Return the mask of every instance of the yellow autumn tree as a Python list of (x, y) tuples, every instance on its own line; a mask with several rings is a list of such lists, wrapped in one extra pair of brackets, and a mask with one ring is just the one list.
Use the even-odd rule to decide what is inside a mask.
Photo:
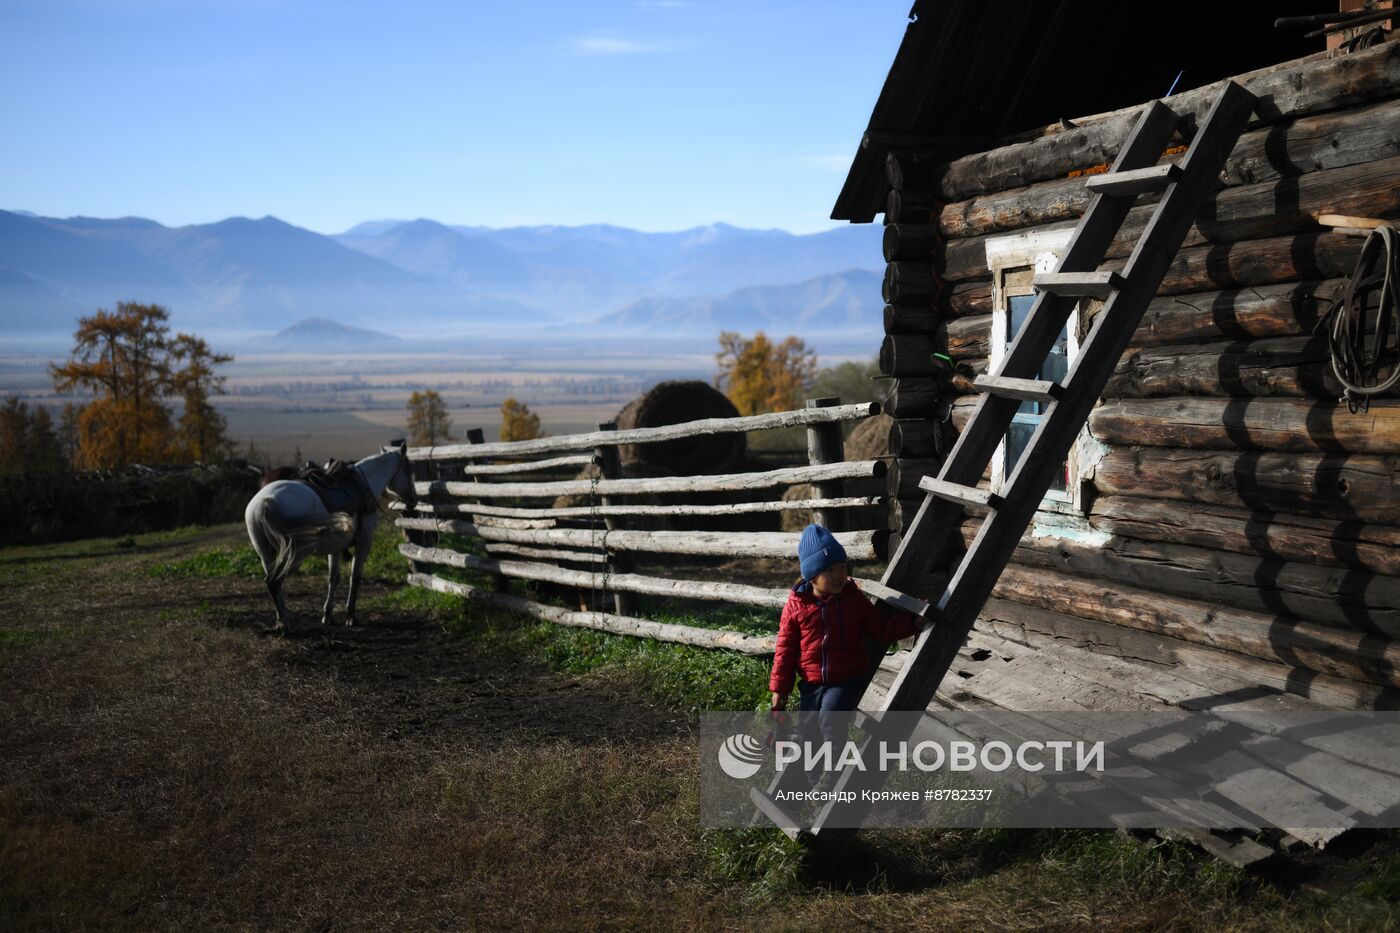
[(183, 458), (203, 462), (220, 459), (230, 453), (231, 443), (227, 436), (227, 421), (209, 401), (211, 396), (225, 394), (226, 377), (216, 373), (213, 367), (233, 361), (232, 355), (214, 353), (204, 339), (181, 333), (169, 344), (171, 359), (184, 364), (171, 374), (171, 388), (183, 400), (183, 411), (177, 425), (175, 442), (176, 452)]
[[(167, 311), (159, 306), (120, 301), (115, 311), (98, 310), (90, 317), (80, 318), (69, 361), (49, 368), (57, 392), (86, 391), (92, 398), (75, 412), (65, 407), (65, 429), (70, 423), (76, 430), (75, 466), (90, 469), (120, 467), (133, 463), (190, 457), (207, 460), (226, 451), (225, 423), (209, 401), (209, 396), (222, 393), (224, 379), (214, 373), (213, 367), (233, 360), (231, 356), (213, 353), (203, 340), (183, 333), (170, 338)], [(186, 408), (177, 428), (164, 401), (167, 396), (181, 397)]]
[(544, 436), (540, 430), (540, 420), (538, 415), (531, 412), (526, 404), (511, 397), (507, 397), (501, 405), (502, 421), (500, 441), (528, 440)]
[(413, 446), (433, 446), (450, 439), (451, 420), (445, 403), (441, 396), (435, 390), (413, 391), (407, 404), (409, 443)]
[(776, 345), (760, 330), (750, 339), (736, 332), (725, 331), (719, 335), (720, 352), (715, 355), (718, 371), (715, 384), (734, 404), (742, 416), (799, 408), (817, 370), (816, 354), (799, 338), (791, 335)]

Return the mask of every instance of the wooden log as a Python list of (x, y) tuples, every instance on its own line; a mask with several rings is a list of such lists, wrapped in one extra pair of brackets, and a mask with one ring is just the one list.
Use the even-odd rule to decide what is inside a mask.
[(1089, 419), (1090, 432), (1101, 442), (1113, 446), (1144, 446), (1213, 449), (1387, 453), (1400, 452), (1400, 401), (1373, 400), (1367, 413), (1350, 414), (1345, 404), (1287, 399), (1238, 399), (1174, 398), (1117, 400), (1095, 408)]
[(942, 414), (944, 391), (936, 379), (929, 377), (903, 377), (894, 380), (891, 390), (884, 403), (887, 413), (896, 418), (928, 418), (937, 417)]
[[(1015, 188), (1065, 175), (1068, 171), (1112, 162), (1140, 113), (1140, 107), (1132, 107), (1064, 132), (959, 158), (949, 163), (939, 180), (935, 194), (945, 201), (958, 201), (983, 193)], [(1239, 76), (1245, 89), (1257, 97), (1256, 119), (1259, 124), (1275, 123), (1325, 111), (1334, 111), (1394, 96), (1400, 85), (1400, 45), (1389, 42), (1368, 50), (1253, 76)], [(1223, 82), (1216, 82), (1172, 97), (1171, 108), (1184, 117), (1179, 131), (1189, 134), (1220, 92)]]
[[(1316, 215), (1322, 211), (1362, 213), (1379, 218), (1400, 214), (1400, 157), (1286, 179), (1222, 190), (1206, 198), (1183, 242), (1183, 249), (1318, 230)], [(935, 249), (933, 262), (940, 277), (948, 281), (960, 281), (986, 275), (986, 235), (951, 241)], [(1104, 255), (1112, 259), (1129, 255), (1156, 209), (1155, 203), (1133, 207)], [(1072, 228), (1077, 221), (1067, 220), (1029, 229), (1036, 232)]]
[(1091, 481), (1100, 495), (1132, 495), (1250, 510), (1301, 514), (1385, 525), (1400, 525), (1400, 457), (1143, 448), (1111, 451), (1094, 467)]
[(927, 264), (933, 261), (935, 248), (942, 240), (937, 228), (928, 225), (908, 224), (889, 224), (884, 227), (882, 242), (882, 250), (886, 263), (907, 262)]
[(722, 602), (781, 609), (789, 594), (788, 588), (770, 589), (744, 584), (714, 581), (694, 581), (663, 578), (627, 573), (593, 572), (567, 569), (543, 563), (489, 559), (442, 548), (423, 548), (403, 543), (399, 551), (414, 562), (499, 574), (519, 579), (545, 582), (582, 589)]
[[(548, 508), (525, 508), (457, 503), (449, 501), (432, 501), (425, 508), (421, 503), (418, 511), (442, 516), (471, 515), (541, 520), (550, 519), (600, 519), (612, 516), (719, 516), (740, 513), (754, 513), (797, 510), (861, 508), (884, 505), (884, 498), (877, 496), (857, 496), (825, 499), (779, 500), (713, 505), (621, 505)], [(404, 511), (402, 504), (395, 502), (390, 505), (391, 511)]]
[[(1260, 397), (1307, 397), (1334, 400), (1340, 397), (1343, 387), (1335, 378), (1326, 337), (1287, 337), (1279, 338), (1132, 349), (1121, 358), (1103, 393), (1104, 398), (1151, 398), (1186, 395), (1237, 398)], [(1400, 395), (1399, 390), (1383, 393), (1379, 398)]]
[(882, 295), (885, 302), (893, 304), (915, 304), (932, 305), (942, 288), (942, 282), (929, 261), (917, 262), (891, 262), (887, 264), (882, 287)]
[[(807, 430), (807, 452), (809, 465), (816, 467), (843, 461), (845, 456), (843, 435), (839, 425), (833, 423), (810, 425)], [(837, 511), (813, 510), (813, 522), (833, 531), (845, 530), (844, 517)], [(813, 490), (818, 498), (830, 498), (839, 497), (843, 491), (841, 480), (813, 483)], [(840, 397), (821, 397), (806, 400), (805, 406), (810, 408), (839, 406)]]
[[(1184, 249), (1176, 254), (1156, 294), (1161, 295), (1332, 278), (1350, 275), (1360, 254), (1361, 239), (1338, 234), (1322, 233), (1295, 235)], [(1100, 267), (1120, 270), (1122, 264), (1115, 260)]]
[[(1282, 615), (1310, 622), (1394, 638), (1400, 637), (1400, 578), (1351, 572), (1345, 568), (1325, 567), (1160, 541), (1115, 537), (1098, 546), (1086, 546), (1068, 539), (1022, 538), (1013, 560), (1023, 567), (1051, 569), (1082, 578), (1134, 586), (1148, 580), (1153, 591), (1219, 605)], [(964, 542), (969, 544), (980, 527), (979, 521), (963, 523)]]
[(733, 418), (712, 418), (655, 427), (612, 432), (598, 432), (478, 445), (449, 445), (409, 448), (409, 458), (440, 460), (454, 458), (473, 460), (503, 457), (515, 457), (570, 450), (587, 450), (603, 444), (632, 444), (655, 443), (690, 437), (774, 429), (829, 421), (838, 422), (858, 420), (878, 414), (881, 406), (872, 402), (809, 410), (805, 409)]
[(919, 482), (926, 476), (937, 477), (943, 465), (943, 457), (913, 458), (902, 458), (892, 461), (887, 480), (887, 488), (891, 498), (906, 500), (922, 500), (924, 493), (919, 487)]
[[(471, 511), (467, 513), (472, 515), (471, 521), (478, 525), (494, 527), (511, 528), (551, 528), (556, 527), (556, 519), (522, 519), (483, 515), (476, 512), (473, 506), (469, 505), (465, 507)], [(435, 509), (429, 508), (429, 512), (434, 515), (439, 514)]]
[(682, 625), (657, 623), (649, 620), (592, 612), (577, 612), (535, 602), (506, 594), (490, 592), (483, 589), (425, 574), (412, 574), (407, 581), (410, 585), (464, 597), (500, 608), (525, 614), (558, 624), (702, 647), (728, 649), (755, 656), (771, 655), (775, 648), (776, 636), (762, 637)]
[[(994, 597), (988, 600), (977, 626), (1039, 649), (1049, 640), (1087, 648), (1098, 654), (1168, 665), (1170, 670), (1182, 670), (1182, 677), (1192, 677), (1199, 671), (1214, 672), (1260, 685), (1255, 695), (1263, 698), (1273, 690), (1300, 696), (1332, 709), (1400, 709), (1400, 691), (1284, 664), (1113, 624), (1027, 606)], [(1233, 695), (1242, 698), (1249, 694), (1237, 688)], [(1212, 708), (1209, 700), (1191, 707)], [(1226, 690), (1217, 699), (1231, 696)]]
[(932, 305), (887, 305), (883, 309), (884, 332), (888, 334), (930, 334), (935, 332), (940, 322), (939, 314)]
[(928, 225), (941, 206), (940, 202), (926, 191), (906, 190), (901, 191), (891, 190), (886, 197), (885, 223), (916, 224)]
[(948, 146), (897, 150), (890, 151), (886, 157), (885, 170), (888, 184), (894, 191), (925, 190), (934, 185), (949, 159), (973, 149), (988, 145), (992, 140), (977, 141), (965, 138), (955, 147)]
[(454, 482), (419, 484), (419, 496), (447, 496), (493, 498), (555, 498), (559, 496), (596, 494), (609, 496), (643, 494), (752, 490), (801, 483), (813, 483), (845, 478), (884, 477), (886, 465), (877, 459), (819, 466), (794, 467), (749, 473), (605, 480), (580, 480), (528, 483), (460, 483)]
[(557, 470), (567, 468), (576, 472), (573, 468), (589, 465), (595, 461), (593, 456), (585, 454), (565, 456), (535, 461), (527, 461), (515, 463), (477, 464), (472, 466), (471, 471), (474, 476), (507, 475), (534, 472)]
[(529, 560), (549, 562), (553, 564), (566, 563), (602, 567), (606, 567), (606, 562), (599, 550), (583, 551), (558, 548), (546, 549), (494, 542), (489, 547), (489, 554), (494, 557), (520, 557)]
[[(1388, 159), (1400, 155), (1400, 140), (1392, 129), (1400, 119), (1400, 100), (1386, 100), (1374, 104), (1299, 119), (1246, 132), (1237, 142), (1221, 174), (1226, 187), (1250, 185)], [(1082, 177), (1061, 178), (945, 204), (939, 212), (936, 232), (948, 241), (1074, 219), (1082, 215), (1091, 197)], [(911, 242), (908, 254), (898, 258), (926, 258), (928, 253), (918, 251)], [(1181, 153), (1165, 156), (1163, 162), (1178, 162)], [(887, 250), (893, 228), (886, 227)], [(896, 244), (903, 234), (894, 234)]]
[(940, 323), (935, 333), (935, 344), (941, 346), (941, 350), (956, 359), (979, 358), (987, 358), (991, 351), (991, 335), (993, 316), (989, 314), (958, 318)]
[(990, 314), (993, 309), (993, 287), (990, 277), (973, 280), (947, 283), (935, 302), (935, 307), (941, 316), (957, 317), (976, 314)]
[(1185, 509), (1177, 501), (1129, 496), (1101, 496), (1093, 504), (1088, 518), (1093, 528), (1108, 534), (1135, 539), (1184, 544), (1288, 561), (1301, 562), (1400, 577), (1400, 527), (1366, 523), (1352, 519), (1343, 520), (1245, 510), (1199, 504)]
[(934, 363), (933, 355), (940, 348), (930, 335), (900, 335), (888, 334), (882, 341), (878, 361), (881, 374), (898, 377), (913, 376), (932, 376), (943, 369)]
[[(396, 520), (397, 527), (477, 536), (487, 541), (531, 545), (542, 545), (626, 551), (735, 557), (762, 557), (789, 558), (795, 555), (800, 534), (774, 532), (653, 531), (649, 530), (600, 531), (589, 529), (508, 529), (479, 526), (464, 521), (427, 518), (401, 518)], [(852, 560), (884, 560), (888, 532), (883, 529), (834, 533)]]
[(1338, 278), (1320, 281), (1291, 282), (1253, 287), (1156, 297), (1150, 304), (1132, 342), (1134, 346), (1155, 346), (1169, 343), (1205, 341), (1222, 338), (1248, 339), (1312, 334), (1328, 305), (1345, 287), (1346, 279)]
[(1392, 687), (1400, 686), (1400, 646), (1392, 640), (1299, 621), (1280, 616), (1218, 606), (1123, 585), (1114, 585), (1107, 594), (1102, 581), (1084, 580), (1041, 569), (1029, 570), (1012, 564), (1004, 570), (993, 593), (997, 597), (1038, 608), (1155, 633), (1336, 676)]
[(898, 460), (921, 458), (941, 459), (951, 447), (953, 439), (947, 425), (935, 419), (897, 419), (892, 422), (888, 436), (888, 448)]

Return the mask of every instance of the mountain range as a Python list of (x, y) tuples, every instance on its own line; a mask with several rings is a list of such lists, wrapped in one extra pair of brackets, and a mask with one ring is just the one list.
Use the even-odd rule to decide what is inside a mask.
[(566, 324), (638, 334), (764, 328), (821, 331), (880, 330), (880, 227), (852, 226), (806, 235), (714, 225), (671, 233), (650, 233), (612, 226), (490, 228), (450, 226), (429, 220), (365, 222), (339, 235), (323, 235), (276, 219), (232, 218), (212, 224), (170, 227), (145, 219), (48, 218), (17, 211), (0, 211), (0, 331), (27, 334), (71, 331), (77, 317), (125, 299), (165, 305), (177, 330), (271, 332), (311, 318), (402, 335), (541, 329)]

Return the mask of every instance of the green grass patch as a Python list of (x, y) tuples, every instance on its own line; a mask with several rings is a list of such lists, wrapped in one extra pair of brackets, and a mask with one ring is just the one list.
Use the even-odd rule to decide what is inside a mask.
[[(454, 624), (476, 641), (493, 650), (524, 652), (543, 659), (554, 669), (567, 674), (624, 677), (669, 706), (693, 713), (709, 710), (754, 710), (762, 708), (768, 697), (769, 660), (728, 651), (696, 647), (565, 626), (473, 607)], [(723, 627), (756, 633), (768, 630), (751, 612), (740, 611), (701, 618), (671, 614), (647, 616), (702, 627)]]
[(27, 648), (44, 642), (54, 637), (57, 633), (53, 630), (29, 628), (13, 628), (9, 629), (0, 629), (0, 650), (14, 650)]
[[(242, 577), (261, 579), (264, 573), (261, 561), (250, 543), (236, 546), (225, 545), (201, 552), (185, 559), (154, 565), (147, 570), (148, 574), (156, 577), (182, 579), (191, 578)], [(396, 584), (402, 581), (407, 569), (406, 561), (397, 550), (401, 534), (388, 523), (381, 523), (376, 532), (363, 572), (363, 579)], [(327, 558), (318, 556), (307, 559), (296, 570), (297, 575), (325, 575), (328, 571)], [(348, 574), (349, 566), (342, 566), (342, 574)]]

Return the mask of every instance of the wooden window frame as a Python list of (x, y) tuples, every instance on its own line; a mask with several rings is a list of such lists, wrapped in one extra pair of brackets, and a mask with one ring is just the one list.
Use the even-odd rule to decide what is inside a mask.
[[(989, 238), (986, 242), (987, 260), (993, 283), (993, 305), (988, 366), (993, 370), (1005, 355), (1010, 339), (1007, 333), (1011, 298), (1035, 293), (1030, 283), (1034, 273), (1052, 271), (1068, 243), (1073, 229), (1034, 231)], [(1082, 518), (1085, 514), (1085, 498), (1081, 480), (1084, 457), (1081, 450), (1088, 436), (1086, 427), (1069, 451), (1066, 488), (1064, 492), (1049, 490), (1038, 507), (1038, 513), (1048, 519), (1053, 515)], [(1080, 301), (1070, 318), (1067, 330), (1067, 362), (1072, 367), (1078, 356), (1088, 319), (1086, 302)], [(992, 490), (1002, 492), (1006, 482), (1006, 442), (1004, 437), (992, 458)]]

